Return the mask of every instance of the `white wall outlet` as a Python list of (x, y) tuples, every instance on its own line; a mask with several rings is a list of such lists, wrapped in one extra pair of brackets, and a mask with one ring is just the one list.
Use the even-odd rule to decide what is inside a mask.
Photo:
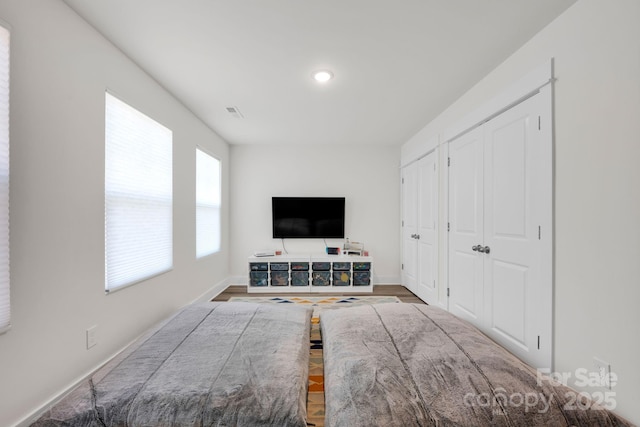
[(89, 349), (93, 347), (97, 344), (96, 332), (97, 326), (92, 326), (86, 330), (86, 348)]
[(602, 360), (594, 356), (593, 360), (595, 368), (596, 373), (599, 381), (599, 385), (604, 388), (611, 390), (612, 385), (611, 382), (611, 367), (609, 363)]

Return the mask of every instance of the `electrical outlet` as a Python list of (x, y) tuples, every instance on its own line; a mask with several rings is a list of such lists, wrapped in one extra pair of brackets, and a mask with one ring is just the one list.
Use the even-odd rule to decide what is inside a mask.
[(97, 326), (92, 326), (86, 330), (86, 348), (89, 349), (93, 347), (97, 344), (96, 332)]
[(599, 385), (604, 388), (611, 390), (611, 367), (609, 363), (602, 360), (594, 356), (593, 360), (596, 371), (595, 371), (598, 377)]

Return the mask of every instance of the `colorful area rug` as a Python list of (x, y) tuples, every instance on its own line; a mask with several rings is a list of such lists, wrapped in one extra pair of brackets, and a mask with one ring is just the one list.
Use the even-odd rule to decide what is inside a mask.
[(310, 350), (309, 383), (307, 407), (307, 420), (309, 426), (323, 427), (325, 410), (324, 403), (323, 364), (322, 342), (319, 324), (319, 320), (322, 310), (329, 309), (346, 308), (365, 304), (388, 303), (400, 303), (401, 301), (395, 296), (319, 296), (264, 296), (260, 297), (231, 297), (228, 301), (234, 301), (285, 304), (300, 304), (311, 305), (314, 309), (310, 340)]
[(320, 312), (325, 309), (334, 309), (367, 304), (386, 303), (393, 302), (397, 303), (401, 302), (397, 297), (393, 296), (305, 296), (272, 296), (250, 297), (231, 297), (228, 301), (236, 301), (262, 303), (295, 304), (311, 305), (314, 309), (312, 323), (318, 323)]

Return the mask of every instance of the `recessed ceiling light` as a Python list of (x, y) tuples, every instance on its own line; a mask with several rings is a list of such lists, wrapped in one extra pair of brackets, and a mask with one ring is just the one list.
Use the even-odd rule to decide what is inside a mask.
[(332, 79), (334, 75), (331, 71), (326, 70), (322, 70), (313, 73), (313, 77), (317, 82), (324, 83)]

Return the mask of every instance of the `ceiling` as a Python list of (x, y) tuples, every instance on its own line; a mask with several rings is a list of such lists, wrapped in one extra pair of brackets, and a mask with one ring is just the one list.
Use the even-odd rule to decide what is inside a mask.
[[(73, 9), (176, 97), (204, 122), (231, 144), (320, 144), (401, 145), (577, 0), (150, 0), (63, 0)], [(312, 80), (312, 71), (329, 68), (335, 77), (324, 85)], [(226, 107), (236, 107), (243, 117), (238, 118), (228, 112)]]

